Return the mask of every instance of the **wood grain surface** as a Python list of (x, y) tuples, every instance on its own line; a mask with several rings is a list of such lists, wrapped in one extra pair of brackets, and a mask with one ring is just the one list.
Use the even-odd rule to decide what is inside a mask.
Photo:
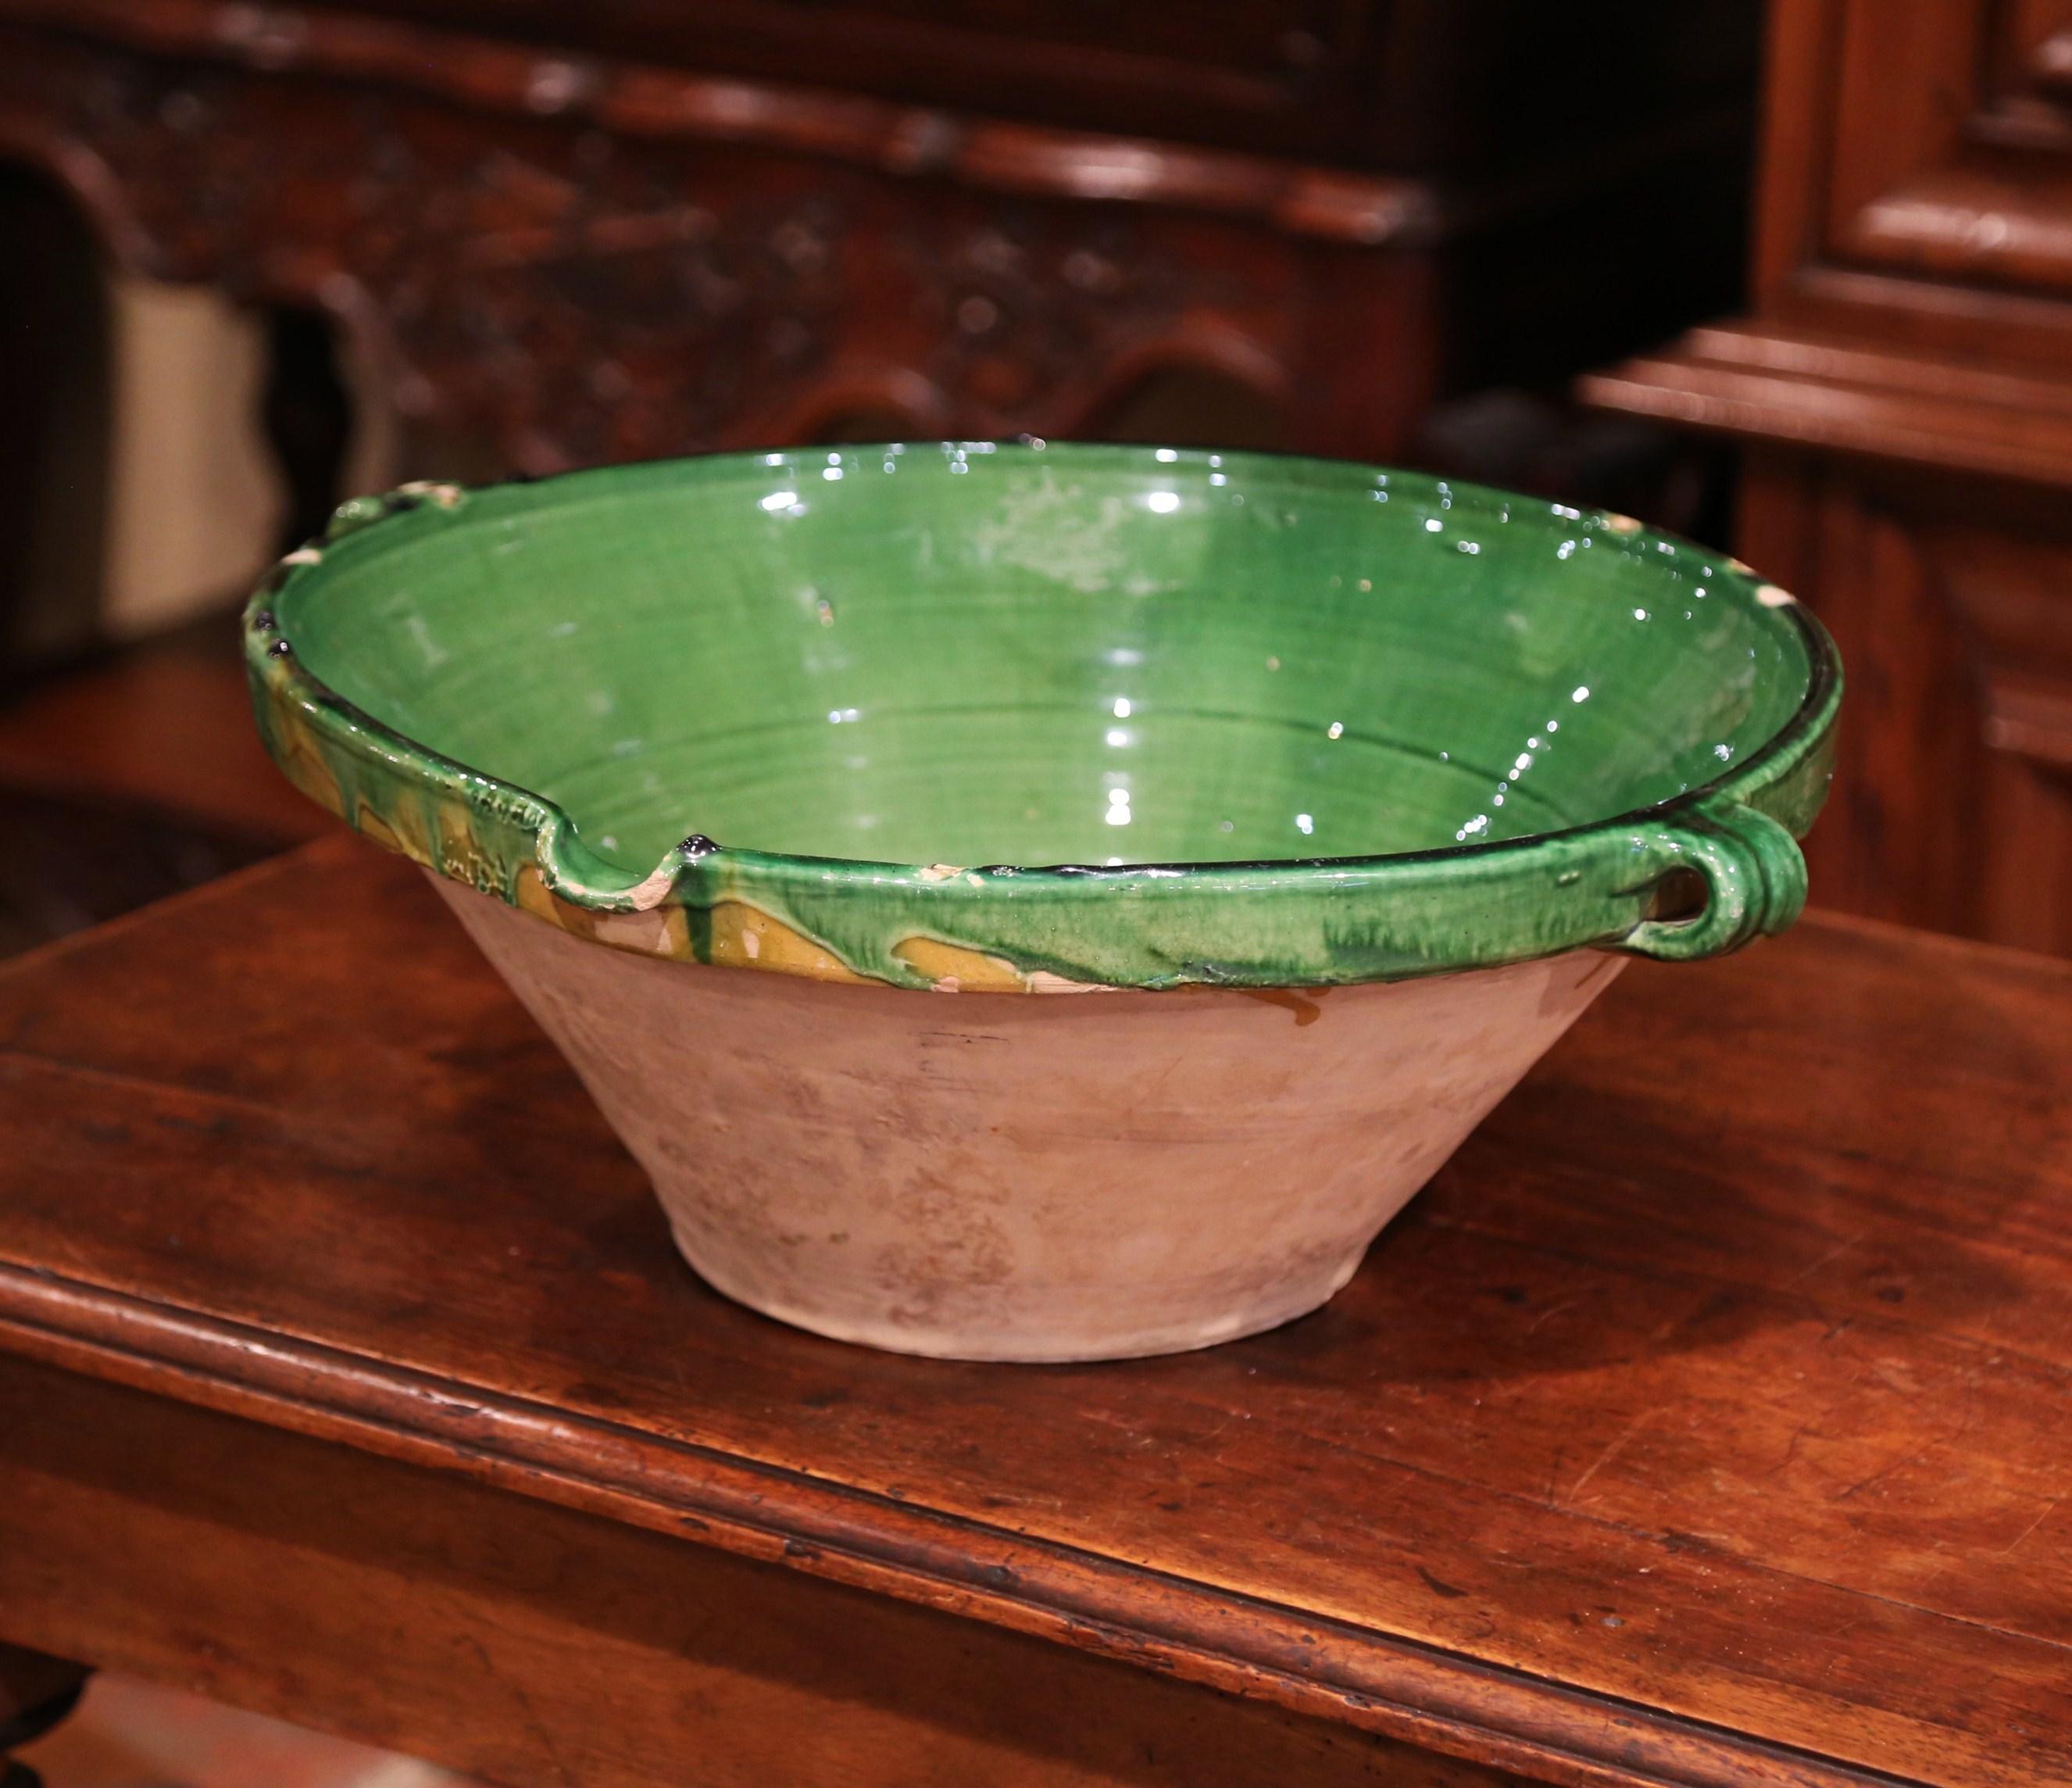
[[(885, 1356), (796, 1334), (720, 1300), (679, 1263), (650, 1193), (564, 1068), (409, 868), (339, 838), (21, 961), (0, 978), (0, 1332), (14, 1354), (10, 1457), (145, 1504), (209, 1458), (225, 1536), (263, 1505), (288, 1555), (319, 1468), (241, 1489), (222, 1433), (191, 1457), (145, 1438), (224, 1420), (261, 1463), (321, 1442), (340, 1482), (407, 1469), (422, 1502), (536, 1509), (541, 1533), (574, 1514), (720, 1582), (724, 1552), (779, 1569), (727, 1592), (746, 1605), (783, 1573), (948, 1616), (944, 1633), (1018, 1634), (1493, 1767), (1560, 1782), (2032, 1783), (2072, 1779), (2072, 1518), (2065, 1511), (2072, 1351), (2072, 968), (1857, 922), (1810, 920), (1786, 939), (1704, 968), (1634, 967), (1441, 1174), (1326, 1312), (1273, 1334), (1190, 1357), (1075, 1369), (975, 1367)], [(53, 1634), (64, 1582), (0, 1543), (0, 1634), (97, 1660), (121, 1649), (120, 1597)], [(323, 1600), (283, 1613), (269, 1712), (292, 1711), (296, 1654), (337, 1642)], [(149, 1625), (211, 1646), (208, 1597), (181, 1596), (170, 1564)], [(130, 1401), (122, 1437), (61, 1411)], [(441, 1541), (449, 1582), (504, 1568)], [(430, 1750), (438, 1733), (386, 1728), (363, 1736)], [(76, 1532), (70, 1572), (97, 1568)], [(45, 1497), (47, 1544), (68, 1518)]]

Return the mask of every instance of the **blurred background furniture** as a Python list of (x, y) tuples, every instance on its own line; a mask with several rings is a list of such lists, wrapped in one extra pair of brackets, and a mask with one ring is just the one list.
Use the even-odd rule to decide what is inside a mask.
[[(715, 447), (841, 438), (1056, 434), (1272, 446), (1419, 462), (1705, 531), (1720, 482), (1667, 431), (1577, 412), (1564, 395), (1572, 375), (1733, 304), (1740, 288), (1760, 19), (1758, 0), (1608, 0), (1563, 10), (1514, 0), (1275, 0), (1088, 8), (1059, 0), (625, 0), (578, 8), (536, 0), (402, 0), (275, 6), (232, 0), (0, 0), (0, 473), (23, 499), (0, 546), (0, 685), (35, 698), (0, 719), (0, 802), (41, 804), (13, 829), (55, 841), (23, 882), (61, 895), (25, 911), (0, 889), (0, 933), (47, 936), (301, 836), (243, 728), (228, 635), (208, 625), (271, 554), (311, 533), (339, 495), (424, 475), (475, 480)], [(157, 841), (77, 881), (120, 827)], [(84, 806), (74, 843), (51, 800)], [(84, 682), (54, 699), (52, 672), (70, 665)]]
[(1381, 0), (1087, 8), (1005, 0), (722, 0), (694, 8), (639, 0), (582, 10), (520, 0), (274, 8), (212, 0), (4, 0), (0, 9), (0, 144), (61, 180), (125, 267), (329, 314), (367, 356), (379, 393), (410, 422), (469, 438), (495, 472), (528, 472), (719, 447), (853, 435), (1081, 434), (1156, 420), (1159, 375), (1186, 369), (1218, 380), (1223, 407), (1194, 420), (1227, 443), (1402, 458), (1436, 395), (1494, 384), (1542, 384), (1663, 331), (1737, 271), (1736, 209), (1745, 180), (1756, 19), (1745, 0), (1663, 7), (1619, 0), (1556, 16), (1523, 0)]
[(1585, 382), (1595, 403), (1735, 436), (1746, 444), (1738, 534), (1741, 554), (1808, 599), (1839, 637), (1851, 682), (1835, 800), (1810, 845), (1813, 884), (1823, 904), (2034, 949), (2072, 953), (2072, 6), (2065, 0), (1774, 0), (1752, 311)]

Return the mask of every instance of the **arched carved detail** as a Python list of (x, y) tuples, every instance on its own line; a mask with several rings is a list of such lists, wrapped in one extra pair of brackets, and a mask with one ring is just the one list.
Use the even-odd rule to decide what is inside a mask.
[(245, 299), (319, 304), (344, 322), (401, 411), (489, 439), (516, 468), (541, 472), (582, 463), (800, 438), (816, 421), (883, 406), (931, 433), (1069, 433), (1153, 361), (1190, 361), (1267, 389), (1290, 384), (1304, 245), (1242, 218), (1001, 192), (760, 146), (610, 134), (582, 121), (483, 111), (372, 81), (204, 60), (163, 60), (41, 33), (0, 31), (0, 147), (45, 164), (73, 189), (121, 261), (157, 278), (210, 282)]

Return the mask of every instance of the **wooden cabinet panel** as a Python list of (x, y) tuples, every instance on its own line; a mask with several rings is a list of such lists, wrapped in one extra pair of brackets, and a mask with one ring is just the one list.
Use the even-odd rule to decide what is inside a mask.
[(1836, 117), (1829, 190), (1830, 231), (1846, 237), (1859, 214), (1900, 183), (1948, 163), (1962, 143), (1964, 118), (1971, 105), (1972, 49), (1978, 24), (1975, 0), (1845, 0), (1840, 14), (1840, 43), (1832, 96)]
[(1992, 99), (1978, 121), (1981, 135), (2061, 150), (2072, 149), (2072, 0), (2003, 0), (1988, 43), (1986, 66)]
[(1753, 317), (1706, 328), (1584, 383), (1590, 402), (1735, 435), (1751, 443), (1738, 550), (1812, 604), (1840, 641), (1848, 678), (1836, 799), (1809, 849), (1817, 902), (2029, 947), (2072, 953), (2072, 0), (1774, 0)]
[(1902, 269), (2054, 292), (2072, 290), (2072, 126), (2060, 101), (2072, 72), (2072, 12), (2058, 0), (1844, 0), (1839, 15), (1826, 242), (1836, 256)]
[(1885, 918), (1984, 937), (2028, 948), (2072, 954), (2072, 515), (2060, 499), (2047, 504), (1983, 487), (1769, 450), (1753, 455), (1746, 477), (1744, 553), (1806, 593), (1842, 646), (1849, 683), (1834, 801), (1807, 847), (1815, 901)]

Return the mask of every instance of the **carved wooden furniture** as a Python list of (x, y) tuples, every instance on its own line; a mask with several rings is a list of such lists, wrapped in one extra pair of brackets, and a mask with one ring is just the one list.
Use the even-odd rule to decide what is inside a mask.
[[(246, 299), (323, 307), (344, 324), (405, 416), (491, 445), (494, 465), (538, 473), (578, 462), (857, 432), (969, 435), (1099, 431), (1149, 375), (1177, 366), (1220, 374), (1236, 389), (1227, 432), (1318, 450), (1400, 455), (1435, 391), (1476, 380), (1558, 377), (1672, 322), (1733, 274), (1733, 199), (1745, 152), (1753, 0), (1599, 5), (1581, 19), (1521, 0), (1392, 0), (1092, 8), (995, 0), (741, 0), (693, 7), (639, 0), (582, 9), (531, 0), (277, 7), (235, 0), (0, 0), (0, 149), (60, 179), (123, 263), (165, 278), (214, 281)], [(1588, 268), (1563, 250), (1587, 235)]]
[(1753, 312), (1585, 383), (1596, 402), (1739, 435), (1749, 443), (1741, 530), (1743, 555), (1811, 599), (1840, 641), (1852, 683), (1836, 799), (1811, 847), (1816, 900), (2007, 942), (2072, 953), (2072, 6), (2062, 0), (1774, 0)]
[(2028, 1788), (2072, 1776), (2072, 1544), (2064, 1385), (2072, 1353), (2072, 967), (1841, 920), (1674, 976), (1637, 964), (1381, 1240), (1350, 1287), (1315, 1318), (1211, 1352), (1111, 1366), (1022, 1369), (933, 1363), (822, 1342), (725, 1303), (680, 1264), (652, 1196), (567, 1071), (409, 867), (339, 836), (0, 972), (0, 1638), (161, 1678), (520, 1786), (846, 1782), (1752, 1784), (1821, 1788), (1910, 1782)]

